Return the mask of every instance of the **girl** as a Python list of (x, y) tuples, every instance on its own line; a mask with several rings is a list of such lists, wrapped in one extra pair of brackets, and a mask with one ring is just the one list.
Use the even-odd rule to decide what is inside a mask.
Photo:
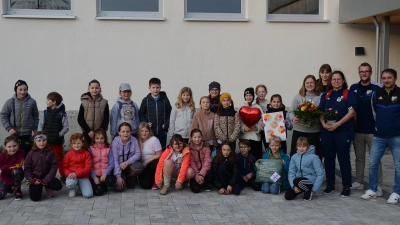
[(319, 79), (317, 80), (316, 87), (318, 91), (318, 92), (322, 93), (327, 91), (330, 84), (330, 80), (329, 79), (332, 72), (331, 66), (328, 64), (324, 64), (320, 67), (319, 72)]
[[(286, 105), (282, 104), (282, 99), (281, 95), (277, 94), (275, 94), (271, 96), (270, 103), (267, 107), (268, 108), (268, 112), (278, 112), (282, 111), (283, 113), (285, 126), (287, 129), (288, 130), (292, 130), (293, 128), (293, 124), (292, 124), (285, 106)], [(286, 154), (287, 152), (287, 146), (286, 141), (282, 141), (281, 143), (281, 147), (284, 153)], [(261, 126), (264, 127), (264, 124)], [(287, 137), (287, 133), (286, 131), (286, 135)]]
[(93, 190), (94, 195), (99, 196), (103, 195), (108, 189), (106, 180), (111, 179), (110, 175), (114, 167), (114, 160), (112, 152), (110, 148), (110, 145), (107, 140), (107, 135), (105, 130), (101, 129), (97, 129), (94, 133), (93, 144), (89, 149), (90, 155), (91, 153), (93, 167), (90, 173), (90, 179)]
[(58, 162), (54, 151), (52, 151), (47, 141), (47, 135), (41, 132), (37, 132), (33, 138), (34, 143), (31, 150), (28, 154), (24, 163), (25, 175), (26, 178), (29, 182), (29, 196), (32, 201), (40, 201), (42, 194), (43, 187), (45, 188), (48, 197), (54, 197), (53, 189), (54, 190), (58, 191), (62, 189), (62, 184), (60, 180), (55, 177), (57, 172), (58, 166)]
[(189, 148), (190, 150), (190, 168), (192, 168), (194, 172), (194, 177), (190, 181), (190, 188), (193, 193), (199, 193), (202, 187), (203, 187), (205, 191), (210, 191), (209, 185), (213, 180), (213, 176), (211, 168), (212, 162), (210, 152), (210, 148), (208, 147), (208, 143), (202, 141), (202, 133), (200, 129), (196, 128), (191, 131), (190, 135), (191, 139)]
[(192, 90), (188, 87), (183, 87), (179, 92), (177, 101), (172, 109), (170, 117), (170, 124), (169, 129), (171, 136), (174, 134), (180, 134), (184, 139), (187, 144), (188, 142), (190, 129), (189, 131), (195, 109), (195, 104), (193, 100)]
[(317, 192), (322, 184), (324, 177), (324, 172), (321, 161), (317, 155), (315, 155), (315, 150), (314, 146), (309, 144), (307, 137), (299, 137), (297, 140), (297, 153), (293, 155), (290, 162), (289, 171), (288, 177), (291, 189), (289, 187), (285, 194), (285, 200), (293, 200), (299, 193), (304, 193), (304, 200), (311, 201), (313, 192)]
[(102, 97), (100, 84), (98, 80), (93, 80), (89, 82), (88, 92), (81, 95), (81, 104), (78, 115), (78, 122), (83, 132), (83, 134), (87, 143), (92, 143), (92, 139), (94, 136), (94, 130), (101, 128), (107, 131), (109, 122), (109, 110), (108, 101)]
[(176, 177), (175, 189), (178, 190), (182, 189), (182, 185), (184, 181), (189, 180), (194, 177), (194, 171), (189, 167), (190, 161), (190, 153), (189, 149), (183, 139), (181, 135), (176, 134), (171, 137), (169, 146), (162, 154), (157, 166), (155, 177), (155, 181), (158, 187), (161, 188), (160, 192), (161, 196), (167, 194), (170, 185), (171, 177)]
[(210, 111), (214, 113), (216, 113), (218, 109), (220, 94), (221, 87), (219, 83), (215, 81), (214, 81), (209, 84), (209, 95), (208, 97), (210, 101)]
[(115, 191), (121, 192), (125, 190), (125, 187), (129, 189), (133, 189), (134, 187), (135, 180), (139, 174), (143, 171), (143, 166), (141, 162), (140, 163), (141, 154), (137, 139), (131, 135), (132, 131), (131, 127), (129, 123), (124, 122), (119, 125), (118, 130), (118, 136), (115, 137), (112, 143), (111, 149), (112, 149), (114, 161), (114, 175), (116, 178), (116, 182), (110, 184), (109, 186), (115, 186)]
[(69, 190), (69, 197), (76, 197), (76, 187), (78, 184), (82, 192), (83, 197), (87, 198), (91, 198), (93, 196), (93, 192), (91, 184), (89, 179), (92, 166), (92, 160), (90, 154), (87, 150), (87, 144), (85, 140), (83, 135), (79, 133), (71, 134), (70, 141), (70, 145), (72, 148), (65, 156), (63, 163), (64, 172), (67, 177), (66, 182), (66, 186)]
[(262, 109), (262, 111), (264, 114), (267, 110), (268, 100), (266, 98), (267, 92), (268, 94), (266, 86), (262, 84), (261, 84), (257, 86), (256, 85), (255, 94), (257, 95), (256, 102)]
[(229, 194), (240, 195), (241, 189), (239, 183), (239, 167), (236, 159), (236, 155), (233, 150), (232, 144), (229, 140), (224, 140), (221, 144), (216, 156), (213, 160), (213, 165), (212, 167), (214, 171), (215, 177), (215, 185), (218, 189), (220, 194)]
[(217, 144), (217, 143), (214, 130), (214, 119), (215, 115), (214, 113), (210, 111), (210, 99), (206, 96), (204, 96), (200, 98), (200, 110), (194, 113), (194, 114), (190, 130), (197, 128), (201, 130), (203, 134), (202, 138), (204, 142), (207, 142), (210, 146), (210, 150), (212, 151)]
[[(262, 156), (262, 145), (260, 132), (263, 127), (262, 124), (263, 124), (262, 119), (261, 117), (260, 119), (257, 124), (256, 123), (253, 127), (249, 127), (242, 122), (244, 121), (241, 121), (240, 126), (240, 139), (245, 139), (249, 140), (251, 145), (250, 154), (254, 156), (257, 160), (261, 158)], [(253, 104), (254, 96), (254, 89), (250, 87), (250, 88), (245, 89), (244, 93), (244, 97), (245, 101), (244, 106), (247, 106), (251, 108), (257, 108), (260, 112), (262, 115), (262, 108), (257, 104)]]
[(26, 82), (22, 80), (18, 80), (14, 85), (14, 89), (15, 93), (11, 99), (8, 99), (4, 105), (0, 115), (2, 125), (8, 132), (10, 136), (17, 136), (21, 144), (20, 148), (24, 150), (25, 157), (31, 149), (32, 144), (31, 139), (32, 131), (36, 131), (38, 127), (39, 119), (39, 115), (36, 101), (28, 94), (28, 86)]
[(240, 121), (239, 114), (235, 111), (233, 102), (230, 93), (224, 93), (220, 96), (220, 100), (217, 112), (214, 119), (214, 125), (215, 133), (219, 143), (225, 140), (229, 140), (230, 142), (235, 143), (240, 131)]
[(0, 154), (0, 200), (4, 199), (7, 193), (15, 193), (15, 200), (19, 201), (23, 199), (21, 188), (21, 183), (24, 177), (24, 170), (23, 172), (22, 167), (24, 160), (24, 151), (21, 149), (19, 149), (18, 138), (15, 136), (10, 136), (5, 139), (4, 143), (4, 147), (5, 151)]
[(162, 147), (159, 140), (154, 135), (149, 124), (143, 121), (139, 126), (138, 131), (138, 138), (141, 154), (141, 161), (144, 167), (143, 171), (139, 176), (139, 180), (140, 184), (143, 189), (148, 189), (153, 188), (151, 189), (156, 190), (159, 188), (156, 184), (154, 179), (157, 165), (162, 152)]

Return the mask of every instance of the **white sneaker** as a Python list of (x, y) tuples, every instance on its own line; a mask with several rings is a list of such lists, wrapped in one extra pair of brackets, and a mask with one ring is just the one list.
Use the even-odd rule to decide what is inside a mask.
[(74, 189), (70, 189), (69, 192), (69, 197), (75, 197), (76, 195), (75, 187)]
[(363, 190), (364, 189), (364, 185), (357, 182), (353, 182), (352, 185), (353, 186), (349, 189), (356, 190)]
[(367, 200), (372, 199), (370, 198), (375, 198), (377, 197), (376, 192), (375, 192), (370, 189), (364, 192), (366, 193), (362, 195), (361, 198)]
[(387, 199), (387, 203), (392, 204), (397, 204), (400, 200), (400, 195), (397, 195), (399, 194), (393, 192), (390, 196), (388, 200)]
[(382, 197), (383, 195), (382, 187), (378, 186), (377, 192), (376, 193), (377, 197)]

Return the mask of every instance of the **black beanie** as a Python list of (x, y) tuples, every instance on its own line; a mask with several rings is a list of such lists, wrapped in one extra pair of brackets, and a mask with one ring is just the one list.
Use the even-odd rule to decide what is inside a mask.
[(209, 86), (209, 91), (214, 88), (217, 88), (220, 92), (220, 84), (218, 82), (214, 81), (210, 83)]
[(254, 97), (253, 98), (255, 97), (254, 92), (254, 88), (250, 87), (248, 88), (246, 88), (244, 92), (244, 96), (245, 98), (246, 94), (250, 94)]
[(18, 86), (25, 85), (27, 86), (28, 89), (28, 87), (27, 83), (23, 80), (19, 80), (15, 83), (14, 88), (15, 93), (16, 91), (18, 87)]

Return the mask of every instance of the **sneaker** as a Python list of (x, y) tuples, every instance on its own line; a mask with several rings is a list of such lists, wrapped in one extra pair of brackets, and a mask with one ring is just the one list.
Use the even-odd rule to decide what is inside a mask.
[(383, 196), (383, 192), (382, 187), (378, 186), (378, 188), (376, 192), (376, 196), (378, 197), (382, 197)]
[(366, 193), (362, 195), (361, 198), (365, 200), (368, 200), (372, 198), (376, 198), (377, 196), (376, 192), (375, 192), (370, 189), (364, 192)]
[(351, 192), (350, 188), (343, 188), (342, 192), (341, 193), (341, 197), (349, 197)]
[(23, 200), (23, 197), (21, 192), (16, 192), (15, 195), (15, 200), (18, 201)]
[(353, 182), (352, 185), (353, 186), (349, 189), (358, 190), (364, 190), (364, 185), (357, 182)]
[(330, 194), (334, 192), (335, 190), (335, 186), (333, 185), (328, 185), (324, 191), (322, 192), (327, 195), (328, 194)]
[(162, 195), (166, 195), (168, 192), (169, 186), (165, 185), (160, 189), (160, 194)]
[(152, 186), (152, 190), (159, 190), (159, 189), (158, 185), (154, 182)]
[(209, 192), (211, 191), (211, 189), (209, 185), (208, 184), (204, 184), (203, 187), (204, 191)]
[(47, 196), (50, 197), (54, 197), (54, 193), (53, 190), (47, 187), (45, 187), (46, 193), (47, 191)]
[(312, 190), (310, 190), (306, 192), (305, 191), (303, 199), (306, 201), (310, 201), (312, 198), (313, 193)]
[(388, 200), (387, 199), (387, 203), (392, 204), (397, 204), (400, 200), (400, 195), (397, 195), (399, 194), (393, 192), (390, 196)]
[(69, 192), (69, 197), (75, 197), (76, 196), (76, 192), (75, 189), (70, 189)]

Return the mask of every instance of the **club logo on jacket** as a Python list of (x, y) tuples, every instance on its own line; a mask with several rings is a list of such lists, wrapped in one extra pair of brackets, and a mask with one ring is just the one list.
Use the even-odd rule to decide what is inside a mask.
[(393, 96), (392, 95), (391, 100), (393, 103), (397, 102), (398, 97), (397, 96)]
[(366, 92), (367, 96), (370, 96), (372, 94), (372, 90), (367, 90)]
[(341, 102), (343, 98), (344, 100), (344, 97), (342, 96), (337, 98), (337, 102)]
[(377, 99), (382, 100), (383, 100), (382, 96), (381, 96)]

